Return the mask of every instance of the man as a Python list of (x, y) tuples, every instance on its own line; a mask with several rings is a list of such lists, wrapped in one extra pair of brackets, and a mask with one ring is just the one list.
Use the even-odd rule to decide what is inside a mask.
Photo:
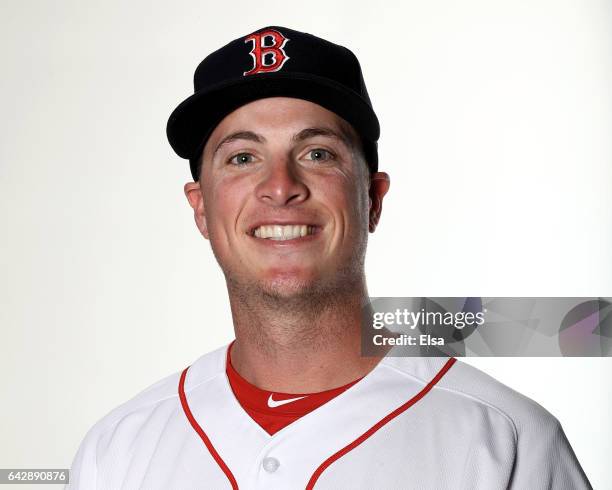
[(189, 160), (194, 180), (184, 188), (199, 231), (209, 242), (226, 279), (236, 337), (233, 343), (201, 357), (184, 371), (164, 379), (106, 416), (89, 431), (73, 463), (71, 488), (80, 489), (475, 489), (580, 489), (591, 488), (557, 420), (538, 405), (465, 364), (446, 358), (398, 358), (383, 355), (362, 358), (360, 350), (361, 309), (369, 300), (363, 268), (368, 232), (374, 232), (380, 218), (383, 199), (389, 188), (389, 175), (378, 171), (377, 147), (379, 128), (356, 57), (348, 50), (317, 37), (281, 27), (266, 27), (234, 41), (208, 56), (195, 71), (195, 93), (175, 109), (168, 122), (168, 137), (177, 154)]

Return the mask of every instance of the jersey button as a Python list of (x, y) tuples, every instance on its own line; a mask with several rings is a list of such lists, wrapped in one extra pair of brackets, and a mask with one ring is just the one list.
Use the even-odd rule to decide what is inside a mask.
[(262, 460), (262, 465), (265, 471), (269, 473), (273, 473), (276, 472), (280, 465), (280, 464), (279, 460), (273, 457), (267, 457)]

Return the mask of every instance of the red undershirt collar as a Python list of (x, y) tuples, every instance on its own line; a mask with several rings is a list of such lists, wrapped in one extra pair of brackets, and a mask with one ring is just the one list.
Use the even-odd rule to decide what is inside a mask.
[(293, 394), (274, 392), (260, 389), (243, 378), (232, 366), (230, 353), (233, 343), (228, 348), (226, 362), (226, 373), (233, 392), (243, 409), (263, 428), (271, 435), (303, 416), (326, 403), (348, 389), (363, 378), (358, 379), (340, 387), (321, 392)]

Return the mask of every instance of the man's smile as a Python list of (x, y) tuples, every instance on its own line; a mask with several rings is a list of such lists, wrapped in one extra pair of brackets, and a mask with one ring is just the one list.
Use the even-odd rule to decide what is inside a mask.
[(252, 236), (263, 239), (268, 239), (282, 241), (294, 239), (314, 234), (318, 227), (314, 225), (302, 224), (287, 224), (283, 225), (275, 224), (263, 224), (265, 225), (258, 226), (252, 230)]
[(316, 238), (324, 227), (310, 219), (297, 218), (270, 219), (258, 221), (248, 228), (247, 234), (258, 242), (263, 244), (274, 245), (286, 245), (299, 244), (309, 242)]

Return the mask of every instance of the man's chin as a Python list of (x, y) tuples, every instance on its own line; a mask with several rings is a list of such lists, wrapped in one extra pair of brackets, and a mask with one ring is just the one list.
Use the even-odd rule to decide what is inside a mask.
[(242, 275), (236, 274), (225, 274), (228, 285), (238, 296), (255, 298), (258, 296), (272, 300), (301, 301), (321, 301), (323, 296), (335, 296), (351, 282), (341, 271), (336, 271), (331, 275), (322, 275), (318, 269), (310, 270), (294, 268), (290, 269), (261, 271), (257, 274)]
[(281, 299), (283, 298), (288, 299), (310, 294), (312, 294), (317, 288), (317, 282), (312, 279), (307, 279), (290, 274), (284, 275), (281, 274), (260, 283), (261, 290), (264, 294)]

